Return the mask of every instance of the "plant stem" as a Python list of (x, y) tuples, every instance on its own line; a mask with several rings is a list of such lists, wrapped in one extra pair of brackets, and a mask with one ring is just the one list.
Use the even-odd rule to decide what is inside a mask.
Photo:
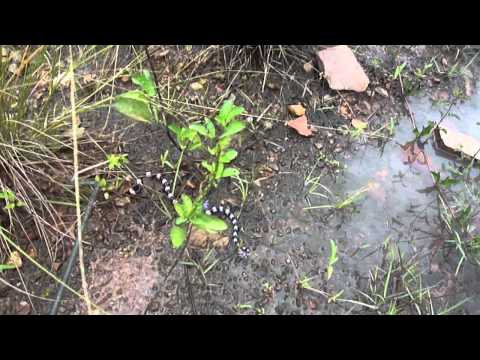
[(175, 175), (174, 179), (172, 192), (174, 192), (179, 172), (179, 170), (181, 163), (182, 162), (185, 149), (182, 149), (180, 156), (177, 162), (177, 166)]
[(76, 115), (75, 98), (75, 86), (74, 69), (72, 48), (70, 45), (70, 74), (71, 78), (70, 89), (71, 112), (72, 126), (73, 150), (74, 166), (75, 196), (77, 224), (77, 235), (79, 247), (78, 246), (79, 256), (79, 264), (83, 291), (87, 307), (88, 315), (92, 314), (92, 307), (88, 292), (88, 288), (85, 274), (85, 270), (83, 258), (82, 233), (81, 228), (82, 224), (80, 204), (80, 195), (79, 178), (78, 174), (79, 170), (77, 131), (79, 125), (79, 120)]

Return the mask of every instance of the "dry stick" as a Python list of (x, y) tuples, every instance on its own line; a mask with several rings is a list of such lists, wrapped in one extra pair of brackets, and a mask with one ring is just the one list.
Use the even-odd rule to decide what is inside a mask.
[(410, 107), (406, 96), (404, 92), (403, 84), (401, 74), (399, 76), (399, 80), (401, 88), (402, 96), (403, 96), (405, 105), (408, 113), (413, 125), (414, 129), (418, 130), (416, 124), (415, 119)]
[[(150, 54), (148, 50), (148, 46), (146, 45), (145, 44), (144, 49), (148, 62), (154, 78), (155, 83), (155, 87), (159, 103), (160, 102), (162, 101), (162, 97), (160, 93), (159, 86), (158, 78), (157, 78), (153, 64)], [(165, 126), (167, 135), (169, 139), (178, 150), (181, 151), (180, 147), (177, 143), (173, 138), (170, 132), (166, 123), (166, 118), (165, 120)]]
[(86, 302), (88, 314), (92, 314), (91, 303), (89, 296), (85, 272), (83, 256), (82, 233), (82, 224), (80, 204), (80, 195), (79, 178), (78, 174), (79, 170), (78, 152), (77, 131), (79, 124), (79, 120), (76, 115), (75, 100), (75, 81), (74, 74), (73, 55), (71, 45), (70, 48), (70, 73), (71, 79), (70, 90), (71, 109), (72, 121), (73, 149), (75, 181), (75, 198), (76, 206), (77, 228), (77, 235), (79, 258), (79, 263), (81, 276), (82, 286)]

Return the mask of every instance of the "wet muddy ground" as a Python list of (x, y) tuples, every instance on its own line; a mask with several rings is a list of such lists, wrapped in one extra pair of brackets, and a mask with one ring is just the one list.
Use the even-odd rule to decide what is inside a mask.
[[(211, 196), (211, 201), (223, 199), (237, 210), (242, 226), (241, 238), (253, 249), (248, 261), (230, 256), (225, 249), (188, 248), (182, 255), (171, 248), (168, 237), (173, 211), (155, 186), (134, 199), (120, 190), (109, 200), (99, 199), (85, 233), (89, 290), (93, 301), (108, 312), (122, 314), (384, 314), (393, 309), (402, 314), (438, 313), (468, 298), (468, 302), (454, 309), (453, 313), (480, 313), (480, 276), (477, 264), (466, 262), (457, 274), (458, 253), (444, 248), (450, 237), (443, 222), (436, 192), (428, 190), (434, 185), (430, 171), (438, 171), (444, 176), (460, 165), (455, 156), (437, 150), (430, 139), (420, 156), (411, 141), (415, 140), (411, 117), (419, 128), (431, 121), (439, 121), (451, 101), (456, 100), (446, 123), (479, 138), (478, 113), (480, 94), (476, 92), (477, 66), (475, 61), (468, 67), (471, 77), (429, 78), (419, 84), (413, 83), (413, 94), (407, 98), (412, 116), (404, 109), (402, 91), (387, 73), (404, 61), (409, 69), (420, 68), (434, 56), (452, 62), (458, 54), (454, 48), (410, 46), (363, 46), (355, 49), (358, 60), (366, 69), (373, 88), (380, 87), (388, 92), (387, 98), (380, 92), (356, 94), (334, 92), (313, 73), (306, 73), (302, 65), (309, 59), (295, 59), (286, 67), (280, 58), (265, 82), (264, 72), (224, 72), (222, 76), (208, 76), (208, 88), (199, 94), (186, 87), (179, 88), (192, 103), (209, 106), (226, 91), (251, 114), (265, 115), (249, 118), (249, 132), (235, 145), (240, 151), (235, 163), (249, 182), (249, 191), (245, 202), (234, 182), (223, 182)], [(117, 151), (129, 154), (129, 169), (135, 174), (158, 170), (160, 156), (168, 149), (173, 162), (179, 157), (162, 126), (135, 124), (115, 113), (110, 115), (109, 124), (112, 130), (123, 129)], [(290, 118), (286, 106), (300, 101), (306, 106), (308, 118), (316, 130), (312, 138), (301, 137), (284, 123)], [(369, 124), (367, 132), (358, 138), (339, 130), (349, 122), (338, 109), (346, 102), (355, 115)], [(170, 55), (156, 63), (158, 74), (167, 76), (165, 70), (195, 56), (180, 47), (169, 47)], [(0, 286), (1, 308), (13, 314), (23, 296)], [(66, 293), (59, 314), (85, 314), (85, 305), (73, 295)], [(224, 58), (210, 58), (194, 70), (194, 77), (226, 68)], [(43, 279), (30, 289), (52, 299), (57, 286)], [(194, 165), (187, 159), (182, 167), (181, 185), (196, 177)], [(328, 280), (326, 275), (332, 242), (336, 243), (338, 259)], [(103, 126), (104, 110), (91, 113), (91, 127)], [(47, 313), (51, 302), (39, 301), (33, 313)], [(69, 284), (76, 289), (81, 287), (77, 268)], [(399, 261), (400, 271), (388, 272), (394, 258)], [(473, 94), (461, 98), (457, 89)], [(334, 207), (348, 199), (352, 200), (346, 206)], [(317, 47), (305, 47), (305, 55)], [(455, 195), (464, 189), (458, 185)], [(176, 119), (169, 112), (166, 119)], [(473, 57), (466, 56), (462, 65)]]

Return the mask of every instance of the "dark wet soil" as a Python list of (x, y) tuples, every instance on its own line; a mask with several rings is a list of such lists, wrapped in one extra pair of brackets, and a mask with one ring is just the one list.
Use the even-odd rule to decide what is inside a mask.
[[(212, 201), (225, 200), (237, 209), (243, 229), (241, 237), (253, 250), (248, 261), (229, 256), (227, 250), (188, 248), (178, 263), (180, 252), (172, 250), (168, 239), (172, 210), (155, 187), (123, 205), (116, 200), (128, 197), (121, 188), (108, 200), (99, 199), (85, 233), (87, 274), (92, 300), (108, 312), (126, 314), (354, 314), (379, 312), (351, 302), (331, 301), (331, 295), (341, 293), (341, 299), (366, 301), (358, 293), (370, 291), (371, 269), (386, 265), (382, 242), (391, 235), (408, 256), (420, 255), (427, 259), (421, 267), (429, 284), (439, 284), (436, 289), (440, 307), (450, 306), (468, 296), (477, 296), (479, 285), (478, 269), (469, 264), (461, 276), (454, 277), (455, 261), (432, 255), (430, 244), (447, 236), (440, 223), (434, 195), (420, 195), (411, 186), (422, 182), (422, 172), (403, 161), (401, 148), (395, 143), (380, 139), (353, 139), (335, 130), (350, 122), (338, 113), (339, 105), (348, 102), (358, 118), (369, 122), (369, 129), (378, 129), (393, 118), (397, 121), (397, 141), (403, 143), (413, 138), (401, 90), (389, 76), (398, 64), (405, 62), (410, 70), (421, 67), (434, 56), (452, 62), (457, 54), (456, 48), (411, 46), (363, 46), (356, 48), (358, 60), (366, 69), (372, 84), (369, 88), (382, 87), (389, 93), (387, 98), (377, 92), (339, 95), (313, 73), (305, 73), (303, 61), (291, 60), (287, 66), (280, 57), (274, 65), (290, 76), (281, 76), (271, 69), (263, 92), (264, 75), (262, 67), (257, 73), (246, 73), (234, 78), (230, 72), (223, 77), (208, 77), (208, 89), (199, 95), (182, 83), (179, 89), (190, 101), (209, 106), (228, 88), (238, 104), (244, 106), (249, 114), (260, 114), (268, 107), (263, 119), (252, 118), (249, 131), (236, 146), (241, 150), (235, 164), (251, 184), (246, 202), (232, 182), (224, 182), (211, 195)], [(160, 156), (168, 149), (173, 164), (179, 154), (161, 125), (136, 124), (121, 132), (121, 142), (110, 144), (112, 150), (129, 154), (129, 168), (136, 174), (158, 169)], [(283, 123), (290, 118), (286, 106), (300, 101), (306, 106), (309, 120), (318, 129), (312, 138), (301, 137)], [(155, 63), (159, 78), (166, 77), (181, 63), (188, 63), (202, 48), (186, 49), (172, 46), (168, 55)], [(368, 184), (372, 179), (380, 184), (380, 189), (353, 206), (338, 210), (326, 209), (304, 210), (312, 206), (330, 204)], [(428, 97), (438, 98), (439, 91), (446, 91), (450, 97), (456, 87), (466, 88), (462, 77), (435, 79), (431, 76), (421, 84)], [(26, 265), (22, 270), (33, 293), (52, 299), (57, 286), (43, 275), (31, 278), (35, 272)], [(18, 313), (26, 297), (0, 283), (0, 313)], [(85, 305), (73, 295), (66, 293), (59, 314), (85, 314)], [(193, 75), (200, 75), (226, 68), (221, 56), (210, 58), (194, 70)], [(326, 274), (330, 252), (330, 239), (338, 245), (338, 258), (331, 278), (327, 281)], [(196, 174), (195, 163), (187, 159), (183, 167), (180, 188), (190, 179), (195, 184)], [(132, 123), (116, 113), (110, 113), (109, 124), (111, 131), (125, 128)], [(88, 115), (92, 130), (103, 125), (106, 110), (97, 110)], [(52, 303), (35, 299), (31, 313), (47, 313)], [(76, 289), (81, 289), (78, 269), (74, 269), (69, 285)], [(466, 304), (456, 311), (478, 313), (478, 307)], [(167, 121), (187, 121), (168, 113)], [(404, 172), (406, 184), (402, 189), (398, 175)], [(312, 179), (318, 179), (322, 186), (312, 190)], [(300, 281), (306, 279), (313, 290), (300, 286)], [(316, 47), (304, 47), (303, 54), (311, 54)], [(326, 187), (333, 195), (319, 196), (312, 193), (325, 192)], [(457, 61), (468, 61), (469, 57), (462, 52)], [(406, 307), (404, 313), (416, 313), (413, 307)], [(208, 271), (204, 275), (193, 263)], [(432, 262), (438, 266), (426, 272)], [(325, 95), (336, 98), (329, 103)], [(414, 107), (414, 111), (423, 111), (421, 107)], [(476, 76), (476, 66), (470, 70)]]

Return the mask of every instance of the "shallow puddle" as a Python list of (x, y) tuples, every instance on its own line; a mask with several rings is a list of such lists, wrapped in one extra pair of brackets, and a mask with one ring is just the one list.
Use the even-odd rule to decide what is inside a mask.
[[(395, 243), (403, 255), (418, 257), (420, 266), (432, 283), (441, 279), (432, 275), (432, 248), (441, 241), (449, 239), (449, 235), (444, 229), (440, 215), (440, 205), (436, 191), (431, 188), (434, 184), (431, 171), (439, 172), (442, 178), (449, 176), (449, 169), (453, 169), (455, 157), (437, 149), (431, 138), (422, 150), (414, 140), (412, 121), (408, 116), (400, 120), (392, 140), (380, 148), (369, 143), (359, 145), (349, 154), (345, 155), (342, 161), (345, 167), (335, 184), (327, 188), (317, 187), (309, 197), (311, 201), (312, 212), (331, 214), (329, 218), (330, 230), (311, 237), (308, 244), (318, 249), (319, 238), (328, 234), (337, 241), (346, 267), (364, 276), (375, 266), (381, 266), (386, 242)], [(480, 140), (480, 94), (476, 94), (470, 100), (452, 107), (449, 114), (442, 122), (445, 127), (456, 129)], [(456, 294), (460, 291), (474, 296), (468, 308), (475, 313), (480, 310), (480, 304), (475, 295), (480, 286), (477, 268), (467, 263), (456, 278), (440, 264), (444, 275), (449, 274), (448, 281), (443, 279), (452, 288), (452, 278), (457, 281)], [(409, 102), (418, 129), (428, 125), (429, 121), (438, 122), (448, 107), (435, 105), (427, 98), (410, 98)], [(458, 184), (452, 190), (460, 193), (465, 184)], [(468, 279), (468, 287), (463, 286), (461, 278)], [(478, 175), (478, 169), (473, 169), (472, 176)]]

